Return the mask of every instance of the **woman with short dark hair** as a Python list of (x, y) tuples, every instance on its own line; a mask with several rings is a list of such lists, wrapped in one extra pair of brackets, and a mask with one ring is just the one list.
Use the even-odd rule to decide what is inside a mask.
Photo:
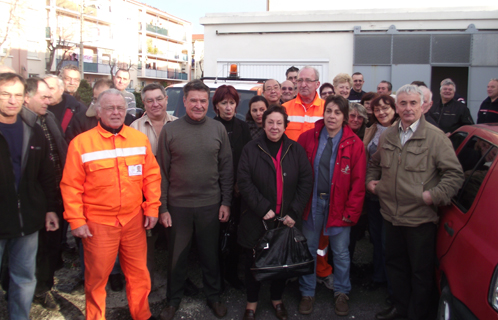
[[(238, 173), (238, 184), (242, 198), (242, 211), (239, 229), (238, 243), (245, 249), (245, 274), (247, 293), (247, 302), (246, 309), (243, 319), (254, 319), (259, 297), (260, 282), (255, 280), (250, 269), (254, 262), (253, 249), (257, 242), (265, 234), (264, 220), (270, 229), (277, 226), (276, 217), (283, 221), (284, 226), (301, 228), (301, 217), (312, 189), (312, 171), (303, 148), (296, 142), (288, 138), (284, 133), (288, 123), (286, 109), (281, 106), (271, 106), (262, 116), (264, 134), (247, 144), (242, 153)], [(286, 279), (271, 281), (270, 294), (277, 318), (282, 319), (287, 319), (288, 315), (283, 303), (282, 298)]]
[[(222, 223), (220, 228), (223, 234), (226, 231), (235, 233), (232, 239), (236, 239), (236, 228), (240, 219), (240, 196), (236, 182), (236, 176), (240, 157), (244, 147), (251, 139), (248, 124), (236, 117), (236, 111), (240, 100), (238, 92), (233, 86), (227, 85), (222, 85), (216, 89), (212, 99), (214, 109), (217, 115), (214, 119), (220, 121), (226, 128), (232, 152), (233, 165), (234, 171), (234, 185), (231, 209), (230, 221), (226, 223)], [(238, 259), (240, 251), (240, 246), (235, 241), (227, 243), (227, 254), (220, 253), (222, 275), (233, 288), (243, 290), (243, 285), (237, 274)]]
[(379, 95), (375, 92), (368, 92), (363, 95), (363, 96), (360, 102), (365, 108), (368, 115), (368, 122), (367, 127), (370, 127), (373, 123), (375, 119), (373, 113), (371, 106), (371, 101)]

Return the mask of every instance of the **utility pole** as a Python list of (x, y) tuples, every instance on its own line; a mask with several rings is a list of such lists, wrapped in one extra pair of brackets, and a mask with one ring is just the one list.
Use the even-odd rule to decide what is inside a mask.
[(81, 0), (80, 9), (80, 42), (79, 46), (80, 50), (79, 59), (79, 63), (80, 75), (81, 79), (84, 79), (84, 61), (83, 57), (84, 53), (83, 38), (83, 32), (84, 16), (84, 12), (85, 0)]

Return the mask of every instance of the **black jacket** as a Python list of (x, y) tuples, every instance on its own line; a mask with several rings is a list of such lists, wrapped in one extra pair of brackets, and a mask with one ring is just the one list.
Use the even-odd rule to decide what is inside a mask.
[(475, 124), (470, 114), (468, 107), (464, 104), (454, 99), (443, 105), (441, 100), (436, 104), (432, 106), (428, 113), (435, 120), (437, 127), (441, 129), (444, 133), (452, 132), (464, 125), (470, 125)]
[[(236, 181), (238, 166), (243, 149), (246, 144), (252, 140), (250, 132), (247, 123), (235, 117), (232, 119), (233, 123), (233, 132), (231, 137), (229, 136), (230, 143), (232, 152), (233, 165), (234, 171), (234, 184)], [(218, 121), (225, 125), (224, 121), (222, 121), (220, 117), (216, 116), (214, 119)]]
[[(276, 170), (266, 144), (266, 135), (248, 143), (243, 150), (239, 164), (237, 181), (242, 198), (241, 218), (238, 231), (238, 243), (244, 248), (253, 248), (265, 231), (262, 219), (270, 209), (275, 211), (277, 199), (276, 180)], [(281, 159), (283, 186), (283, 195), (281, 212), (282, 216), (288, 215), (296, 222), (295, 227), (301, 229), (303, 212), (311, 194), (313, 181), (312, 169), (304, 150), (297, 142), (290, 140), (284, 133)], [(267, 220), (269, 228), (273, 228), (276, 224)]]
[(479, 110), (477, 118), (477, 123), (494, 123), (498, 122), (498, 99), (492, 102), (490, 97), (487, 97), (482, 103)]
[(23, 139), (21, 177), (18, 190), (16, 190), (14, 172), (8, 143), (0, 132), (0, 201), (2, 208), (0, 214), (0, 239), (16, 238), (34, 233), (44, 227), (46, 212), (56, 210), (54, 167), (49, 157), (48, 143), (42, 129), (36, 122), (37, 115), (24, 109), (19, 113), (23, 121)]

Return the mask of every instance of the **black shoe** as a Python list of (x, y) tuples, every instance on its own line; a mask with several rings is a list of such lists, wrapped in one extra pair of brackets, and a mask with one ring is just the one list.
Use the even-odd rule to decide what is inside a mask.
[(177, 310), (177, 308), (173, 306), (169, 306), (168, 304), (161, 312), (160, 317), (161, 320), (172, 320), (174, 317), (175, 313)]
[(121, 276), (121, 274), (111, 274), (109, 277), (110, 287), (111, 285), (111, 290), (117, 292), (122, 290), (123, 288), (123, 282)]
[(198, 295), (200, 292), (199, 288), (188, 278), (185, 280), (184, 287), (184, 295), (190, 297)]
[(34, 297), (34, 302), (38, 303), (43, 307), (48, 310), (52, 311), (56, 311), (60, 309), (60, 308), (55, 299), (51, 291), (48, 291), (40, 295)]
[(405, 316), (399, 313), (395, 306), (391, 306), (391, 307), (380, 312), (376, 314), (375, 319), (380, 320), (389, 320), (400, 319), (405, 318)]
[(286, 309), (283, 303), (280, 303), (275, 306), (274, 305), (275, 313), (276, 317), (281, 320), (287, 320), (288, 316), (287, 310)]
[(212, 310), (215, 316), (219, 318), (223, 318), (227, 313), (227, 309), (225, 305), (222, 302), (218, 301), (216, 302), (208, 302), (208, 305)]

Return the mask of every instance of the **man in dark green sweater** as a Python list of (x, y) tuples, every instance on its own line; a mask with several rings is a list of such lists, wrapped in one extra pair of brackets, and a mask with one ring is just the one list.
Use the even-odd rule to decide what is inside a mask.
[(220, 301), (221, 289), (221, 280), (218, 253), (219, 230), (220, 222), (228, 222), (233, 185), (233, 168), (231, 148), (225, 128), (220, 122), (206, 117), (209, 101), (209, 88), (198, 79), (185, 84), (183, 100), (187, 114), (176, 121), (166, 124), (160, 133), (157, 154), (162, 176), (161, 194), (160, 221), (169, 230), (169, 253), (168, 260), (167, 305), (161, 313), (161, 320), (172, 319), (181, 302), (187, 270), (187, 260), (192, 237), (196, 239), (203, 276), (204, 291), (209, 305), (217, 317), (224, 317), (227, 311), (226, 306)]

